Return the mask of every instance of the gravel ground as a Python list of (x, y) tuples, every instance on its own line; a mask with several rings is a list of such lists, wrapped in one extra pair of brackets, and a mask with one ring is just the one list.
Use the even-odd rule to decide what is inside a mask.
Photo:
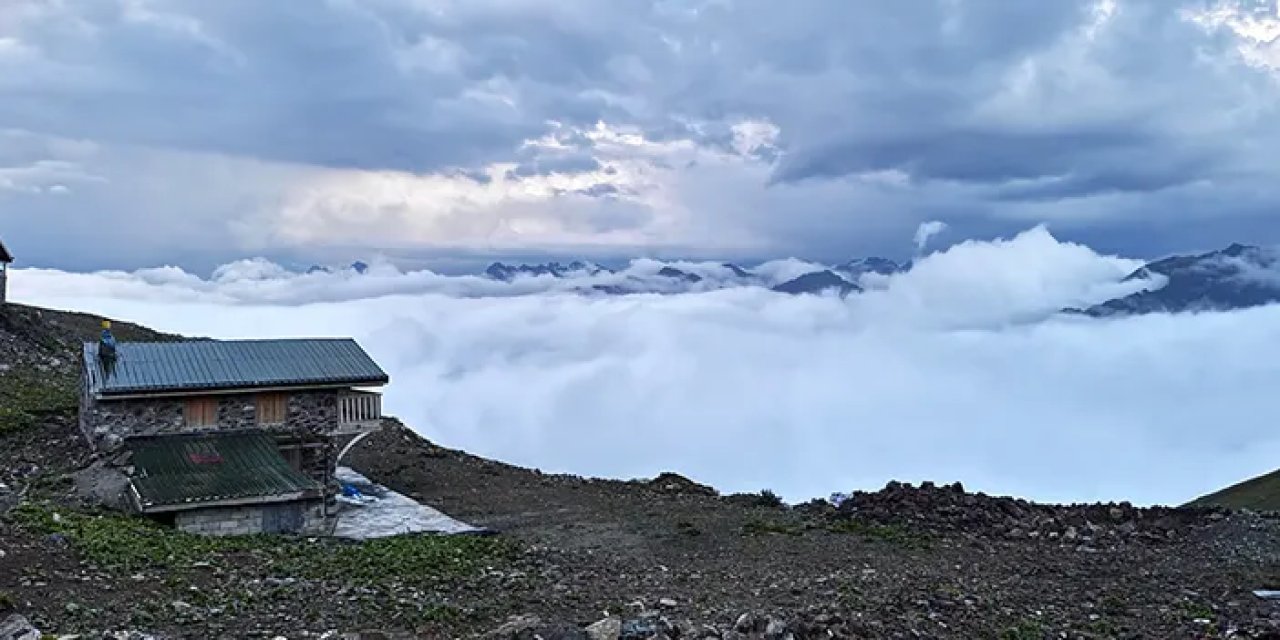
[[(93, 634), (108, 630), (138, 630), (166, 637), (319, 637), (326, 631), (380, 630), (418, 637), (582, 638), (588, 626), (613, 617), (602, 637), (666, 637), (1053, 638), (1158, 638), (1261, 637), (1280, 622), (1280, 606), (1253, 596), (1251, 590), (1271, 586), (1280, 566), (1280, 528), (1272, 517), (1236, 512), (1153, 512), (1120, 506), (1087, 510), (1027, 505), (936, 488), (897, 487), (855, 497), (843, 506), (778, 506), (766, 496), (715, 496), (713, 491), (672, 474), (650, 482), (614, 482), (541, 474), (432, 446), (392, 420), (384, 431), (357, 445), (347, 462), (373, 479), (470, 522), (496, 529), (518, 551), (484, 571), (419, 583), (321, 579), (259, 568), (251, 558), (217, 553), (182, 574), (160, 569), (122, 572), (96, 566), (76, 544), (4, 520), (0, 527), (0, 615), (11, 608), (32, 618), (45, 632)], [(7, 487), (28, 486), (70, 509), (76, 499), (65, 473), (88, 462), (69, 418), (51, 420), (44, 430), (4, 436), (0, 455)], [(456, 616), (405, 616), (421, 604), (447, 605)], [(240, 591), (251, 595), (227, 608)]]
[(922, 489), (896, 484), (874, 494), (858, 494), (841, 509), (810, 504), (791, 508), (771, 504), (766, 496), (715, 496), (713, 491), (674, 475), (651, 482), (596, 481), (537, 473), (430, 445), (396, 423), (361, 443), (351, 453), (351, 462), (372, 478), (471, 522), (493, 527), (535, 549), (545, 584), (523, 601), (512, 595), (512, 608), (544, 620), (585, 625), (608, 614), (631, 620), (645, 610), (660, 611), (670, 621), (712, 626), (722, 635), (745, 615), (762, 623), (741, 625), (760, 632), (772, 615), (797, 636), (896, 637), (1135, 637), (1168, 638), (1260, 636), (1280, 620), (1280, 607), (1251, 595), (1253, 589), (1269, 586), (1280, 564), (1280, 530), (1275, 519), (1247, 513), (1135, 509), (1127, 505), (1053, 507), (967, 494), (957, 487)]

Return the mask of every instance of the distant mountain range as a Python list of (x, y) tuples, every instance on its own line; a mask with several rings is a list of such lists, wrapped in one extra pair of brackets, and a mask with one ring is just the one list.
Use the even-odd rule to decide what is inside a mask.
[[(319, 265), (311, 265), (305, 272), (309, 274), (314, 273), (331, 273), (343, 270)], [(363, 274), (368, 270), (369, 265), (361, 261), (355, 261), (343, 269), (354, 271), (359, 274)]]
[[(509, 283), (521, 277), (551, 276), (557, 279), (581, 276), (617, 276), (608, 281), (587, 286), (590, 291), (612, 295), (647, 293), (674, 293), (693, 290), (705, 290), (738, 286), (763, 286), (779, 292), (794, 294), (817, 294), (831, 291), (842, 296), (862, 291), (857, 281), (866, 274), (888, 275), (909, 270), (911, 262), (901, 265), (890, 259), (874, 257), (856, 259), (837, 266), (807, 272), (775, 284), (763, 273), (731, 263), (706, 263), (688, 270), (666, 265), (651, 273), (631, 268), (619, 272), (594, 263), (575, 261), (564, 264), (557, 262), (529, 265), (510, 265), (495, 261), (484, 272), (484, 277)], [(714, 277), (693, 272), (708, 269), (715, 270)]]
[[(564, 281), (554, 289), (601, 295), (670, 294), (752, 286), (792, 295), (833, 293), (842, 297), (863, 292), (866, 277), (884, 277), (911, 271), (912, 261), (900, 264), (884, 257), (868, 257), (828, 266), (796, 261), (780, 261), (749, 267), (728, 263), (704, 262), (667, 263), (639, 259), (624, 268), (615, 270), (589, 261), (554, 262), (512, 265), (494, 261), (478, 276), (489, 280), (514, 284), (526, 278), (551, 278)], [(1232, 310), (1280, 302), (1280, 252), (1274, 249), (1233, 243), (1224, 249), (1196, 255), (1178, 255), (1151, 261), (1123, 278), (1123, 282), (1144, 281), (1140, 291), (1085, 308), (1062, 309), (1067, 313), (1101, 317), (1161, 312)], [(358, 261), (344, 267), (311, 266), (307, 272), (366, 272), (370, 266)]]
[(1233, 244), (1224, 249), (1198, 255), (1174, 256), (1150, 262), (1127, 276), (1123, 281), (1150, 280), (1151, 288), (1083, 309), (1068, 309), (1064, 311), (1098, 317), (1163, 312), (1203, 311), (1242, 309), (1280, 301), (1280, 272), (1277, 268), (1279, 262), (1276, 250), (1254, 246)]
[[(1124, 278), (1125, 283), (1140, 280), (1150, 283), (1144, 290), (1082, 309), (1063, 309), (1069, 313), (1098, 317), (1150, 313), (1241, 309), (1280, 301), (1280, 253), (1272, 249), (1234, 243), (1224, 249), (1196, 255), (1178, 255), (1149, 262)], [(706, 263), (716, 269), (716, 274), (693, 273), (699, 269), (664, 266), (652, 272), (636, 273), (634, 269), (615, 271), (587, 262), (555, 263), (511, 266), (496, 262), (485, 271), (486, 277), (509, 282), (520, 276), (617, 276), (606, 281), (584, 286), (589, 291), (612, 295), (643, 293), (671, 293), (741, 286), (758, 286), (789, 294), (835, 293), (843, 297), (863, 291), (862, 278), (870, 274), (887, 276), (911, 271), (911, 261), (901, 264), (886, 258), (868, 257), (824, 268), (817, 267), (781, 281), (767, 277), (762, 267), (749, 268), (727, 263)]]

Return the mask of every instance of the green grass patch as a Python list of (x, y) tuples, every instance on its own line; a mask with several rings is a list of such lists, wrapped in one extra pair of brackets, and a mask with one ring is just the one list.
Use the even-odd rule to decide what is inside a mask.
[(801, 525), (774, 520), (760, 519), (753, 519), (748, 521), (743, 525), (742, 530), (745, 535), (764, 535), (775, 534), (797, 536), (802, 534), (804, 529)]
[(1280, 471), (1274, 471), (1244, 481), (1196, 499), (1183, 506), (1198, 508), (1223, 507), (1234, 509), (1250, 509), (1259, 511), (1280, 510)]
[(703, 532), (692, 523), (685, 521), (676, 522), (676, 530), (679, 534), (687, 536), (699, 536)]
[(39, 533), (64, 535), (82, 559), (100, 567), (124, 573), (142, 570), (165, 569), (175, 574), (197, 569), (197, 563), (218, 564), (219, 559), (259, 568), (265, 574), (323, 580), (345, 580), (368, 584), (413, 583), (474, 574), (487, 567), (500, 565), (514, 558), (519, 552), (515, 545), (503, 538), (472, 536), (400, 536), (355, 543), (320, 538), (311, 540), (269, 535), (210, 537), (185, 533), (144, 519), (115, 514), (96, 514), (59, 510), (44, 504), (22, 503), (9, 516), (22, 528)]
[(1199, 619), (1214, 621), (1217, 617), (1216, 612), (1210, 607), (1204, 604), (1191, 601), (1186, 601), (1182, 603), (1181, 608), (1187, 618), (1194, 620)]
[(75, 379), (64, 373), (47, 373), (28, 368), (18, 368), (0, 374), (0, 434), (28, 428), (38, 423), (41, 415), (77, 410), (78, 404)]
[(863, 537), (905, 546), (920, 547), (928, 546), (932, 539), (926, 534), (912, 531), (901, 525), (871, 523), (851, 518), (839, 520), (827, 526), (828, 530), (835, 533), (858, 535)]
[(1128, 611), (1128, 602), (1123, 598), (1114, 594), (1107, 594), (1098, 602), (1097, 609), (1104, 615), (1118, 616), (1125, 615)]
[(1035, 620), (1023, 620), (1016, 624), (1006, 628), (1001, 631), (998, 636), (999, 640), (1043, 640), (1046, 636), (1046, 631), (1041, 623)]
[(725, 497), (726, 501), (745, 507), (776, 508), (784, 508), (786, 504), (781, 497), (769, 489), (765, 489), (757, 493), (736, 493)]

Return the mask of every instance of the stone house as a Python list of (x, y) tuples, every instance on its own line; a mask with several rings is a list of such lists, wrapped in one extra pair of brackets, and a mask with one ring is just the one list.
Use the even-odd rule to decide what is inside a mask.
[(145, 342), (115, 342), (105, 322), (102, 340), (83, 345), (79, 426), (90, 446), (104, 455), (127, 479), (125, 502), (138, 512), (167, 521), (189, 532), (216, 534), (278, 533), (323, 534), (332, 523), (338, 484), (335, 478), (336, 454), (343, 441), (380, 428), (382, 396), (374, 390), (390, 382), (387, 375), (353, 339), (311, 339)]
[(9, 266), (15, 259), (0, 239), (0, 304), (4, 304), (7, 299), (7, 278)]

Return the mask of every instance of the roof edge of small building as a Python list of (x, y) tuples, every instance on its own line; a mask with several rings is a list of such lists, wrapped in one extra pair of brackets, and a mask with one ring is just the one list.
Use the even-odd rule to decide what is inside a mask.
[(197, 395), (222, 395), (246, 392), (264, 392), (337, 389), (352, 387), (385, 386), (390, 383), (389, 377), (385, 376), (380, 379), (347, 379), (322, 382), (221, 386), (182, 386), (117, 388), (109, 390), (101, 390), (94, 392), (94, 397), (101, 400), (115, 400)]
[[(100, 342), (83, 342), (83, 358), (89, 393), (98, 400), (254, 392), (384, 386), (390, 384), (390, 377), (353, 337), (333, 337), (329, 338), (286, 338), (115, 342), (115, 357), (100, 357)], [(238, 358), (253, 364), (267, 362), (269, 366), (227, 366), (218, 364)], [(325, 366), (330, 354), (335, 366)], [(184, 361), (197, 363), (189, 367)]]

